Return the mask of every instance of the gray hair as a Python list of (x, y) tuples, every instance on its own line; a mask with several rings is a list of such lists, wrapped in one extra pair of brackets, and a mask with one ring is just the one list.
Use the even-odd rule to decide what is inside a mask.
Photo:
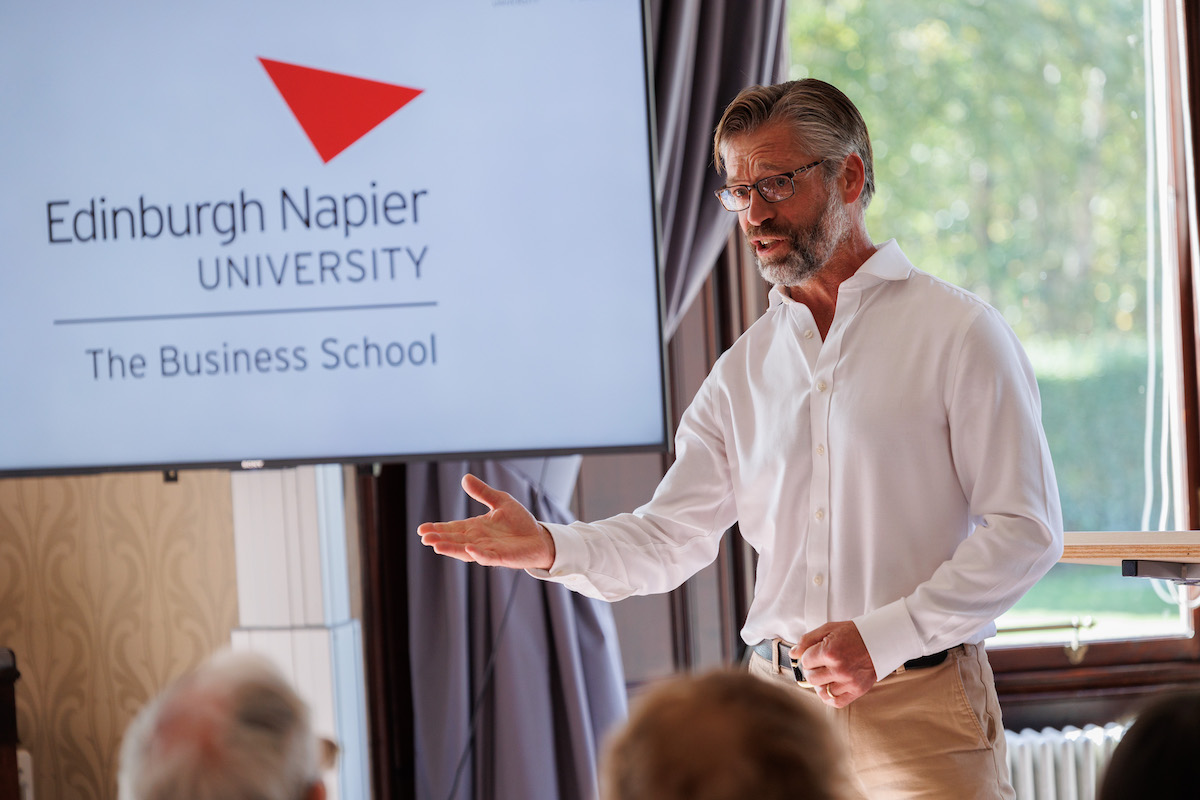
[(778, 122), (790, 126), (798, 144), (812, 150), (814, 157), (829, 159), (823, 166), (827, 180), (836, 174), (838, 166), (850, 153), (857, 153), (864, 163), (865, 183), (859, 199), (865, 211), (875, 191), (872, 148), (866, 124), (858, 110), (845, 94), (829, 83), (809, 78), (766, 86), (752, 86), (742, 90), (726, 109), (715, 131), (713, 144), (715, 165), (719, 171), (724, 171), (723, 147), (731, 138), (754, 132), (765, 125)]
[(247, 652), (223, 652), (208, 661), (191, 674), (175, 682), (141, 711), (127, 730), (121, 751), (119, 797), (123, 800), (301, 800), (320, 778), (317, 742), (311, 728), (308, 708), (274, 666), (263, 658)]

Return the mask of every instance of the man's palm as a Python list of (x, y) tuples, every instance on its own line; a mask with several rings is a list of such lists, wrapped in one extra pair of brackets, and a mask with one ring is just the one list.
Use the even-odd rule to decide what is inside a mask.
[(554, 544), (547, 531), (539, 525), (531, 513), (507, 493), (495, 489), (469, 473), (462, 479), (462, 485), (467, 494), (490, 509), (486, 514), (463, 520), (438, 523), (424, 523), (417, 528), (423, 544), (433, 547), (437, 553), (465, 561), (490, 566), (501, 566), (522, 569), (550, 569), (554, 559)]

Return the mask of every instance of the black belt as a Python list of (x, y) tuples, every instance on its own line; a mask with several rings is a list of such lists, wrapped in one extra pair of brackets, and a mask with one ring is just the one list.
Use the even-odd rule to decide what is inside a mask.
[[(804, 682), (805, 679), (798, 660), (792, 659), (789, 653), (791, 645), (778, 639), (762, 641), (751, 647), (753, 651), (774, 665), (783, 666), (790, 665), (797, 682)], [(902, 669), (897, 671), (916, 670), (937, 666), (946, 661), (951, 648), (933, 654), (920, 657), (904, 662)], [(772, 649), (773, 644), (777, 649), (777, 659), (773, 658)]]

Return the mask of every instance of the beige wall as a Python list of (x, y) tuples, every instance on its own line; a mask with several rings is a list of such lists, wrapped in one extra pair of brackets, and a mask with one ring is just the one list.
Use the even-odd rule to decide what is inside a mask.
[(166, 483), (159, 472), (0, 480), (0, 645), (14, 650), (21, 676), (16, 685), (19, 735), (34, 761), (34, 787), (37, 800), (89, 800), (115, 797), (117, 755), (124, 726), (148, 698), (217, 648), (228, 644), (238, 611), (229, 473), (222, 471), (184, 471), (176, 483)]

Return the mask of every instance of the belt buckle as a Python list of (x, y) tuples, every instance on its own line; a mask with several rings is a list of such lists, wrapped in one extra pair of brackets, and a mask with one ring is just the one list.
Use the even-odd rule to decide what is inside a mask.
[[(778, 671), (782, 669), (783, 665), (783, 654), (780, 648), (785, 648), (790, 651), (791, 645), (781, 639), (773, 639), (773, 667)], [(807, 681), (804, 678), (799, 659), (791, 657), (790, 652), (787, 653), (787, 660), (789, 663), (794, 677), (797, 683), (807, 685)]]
[(797, 683), (803, 685), (808, 685), (801, 668), (799, 659), (795, 658), (791, 658), (789, 653), (789, 658), (794, 677)]

